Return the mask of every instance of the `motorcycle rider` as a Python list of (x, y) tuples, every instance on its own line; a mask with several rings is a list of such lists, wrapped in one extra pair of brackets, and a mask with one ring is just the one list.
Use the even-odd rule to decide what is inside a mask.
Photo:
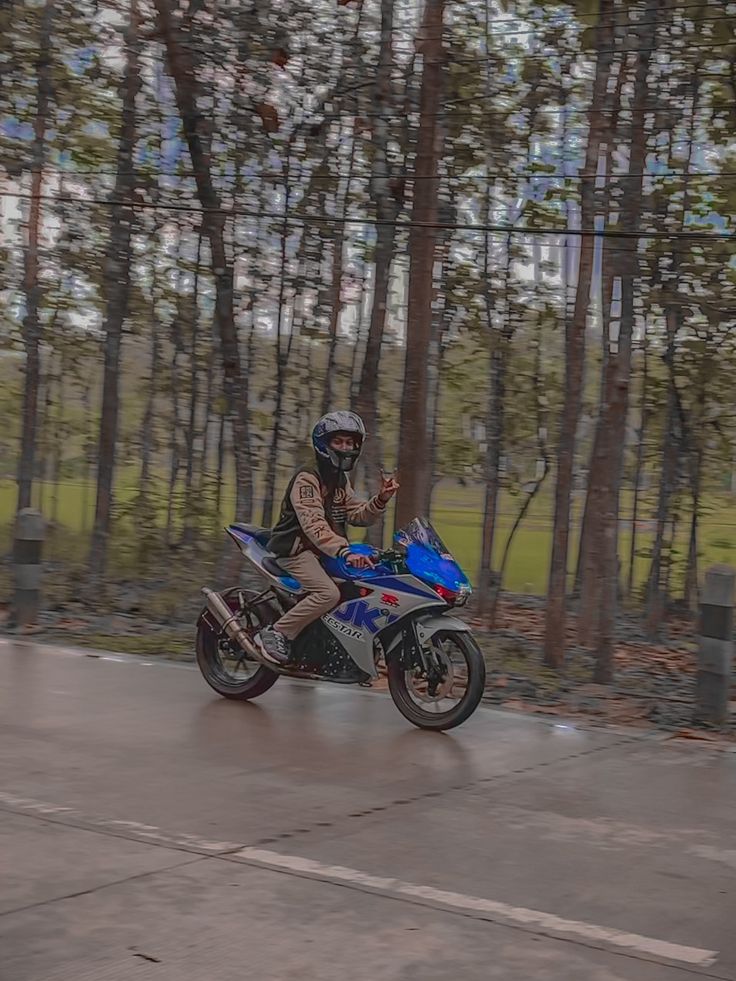
[(360, 455), (366, 432), (361, 418), (351, 411), (340, 410), (327, 413), (317, 422), (312, 432), (312, 442), (316, 459), (316, 469), (301, 468), (292, 478), (284, 496), (280, 517), (271, 534), (268, 547), (285, 570), (300, 582), (307, 595), (274, 624), (261, 630), (256, 639), (264, 658), (281, 665), (289, 662), (290, 644), (304, 628), (338, 605), (340, 597), (338, 588), (319, 562), (319, 555), (340, 556), (357, 569), (372, 567), (376, 562), (369, 556), (352, 553), (347, 538), (347, 525), (368, 527), (378, 519), (400, 486), (395, 478), (381, 474), (381, 489), (370, 500), (364, 501), (356, 496), (348, 477)]

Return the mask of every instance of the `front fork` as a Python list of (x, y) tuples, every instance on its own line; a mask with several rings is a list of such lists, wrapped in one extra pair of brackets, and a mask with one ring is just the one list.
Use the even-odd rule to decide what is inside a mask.
[(434, 649), (428, 650), (422, 645), (417, 634), (416, 625), (413, 621), (404, 627), (401, 657), (405, 670), (418, 670), (426, 680), (430, 696), (434, 697), (447, 674), (447, 669)]

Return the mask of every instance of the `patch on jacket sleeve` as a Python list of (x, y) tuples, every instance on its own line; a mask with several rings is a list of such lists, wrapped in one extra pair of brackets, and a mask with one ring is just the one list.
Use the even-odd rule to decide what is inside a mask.
[(310, 484), (303, 484), (299, 489), (299, 496), (300, 500), (314, 499), (314, 487)]

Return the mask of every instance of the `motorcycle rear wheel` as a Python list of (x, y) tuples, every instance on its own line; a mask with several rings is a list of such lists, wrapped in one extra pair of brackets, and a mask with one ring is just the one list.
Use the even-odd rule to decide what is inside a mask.
[[(400, 656), (388, 658), (387, 670), (389, 691), (396, 706), (405, 718), (417, 727), (428, 730), (443, 731), (455, 728), (468, 719), (479, 705), (485, 688), (486, 668), (482, 654), (471, 634), (455, 631), (441, 631), (434, 635), (431, 642), (447, 669), (446, 679), (434, 694), (418, 666), (407, 667)], [(455, 690), (464, 682), (464, 690), (455, 701)]]
[[(278, 679), (279, 674), (263, 665), (246, 657), (244, 652), (233, 650), (233, 641), (225, 637), (222, 631), (214, 627), (212, 614), (205, 609), (198, 623), (196, 646), (197, 663), (205, 680), (217, 693), (226, 698), (237, 700), (250, 700), (267, 692)], [(254, 626), (253, 634), (276, 619), (277, 613), (264, 601), (249, 607)], [(238, 609), (238, 593), (242, 592), (247, 600), (256, 596), (254, 592), (236, 588), (225, 591), (221, 596), (233, 611)]]

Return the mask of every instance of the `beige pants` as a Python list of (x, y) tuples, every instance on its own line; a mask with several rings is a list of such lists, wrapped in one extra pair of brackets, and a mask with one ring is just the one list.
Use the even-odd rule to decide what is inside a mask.
[(316, 555), (311, 552), (305, 552), (293, 557), (279, 558), (279, 564), (298, 580), (308, 594), (274, 624), (274, 628), (280, 632), (290, 640), (294, 640), (304, 628), (338, 605), (340, 596), (338, 587), (322, 568)]

